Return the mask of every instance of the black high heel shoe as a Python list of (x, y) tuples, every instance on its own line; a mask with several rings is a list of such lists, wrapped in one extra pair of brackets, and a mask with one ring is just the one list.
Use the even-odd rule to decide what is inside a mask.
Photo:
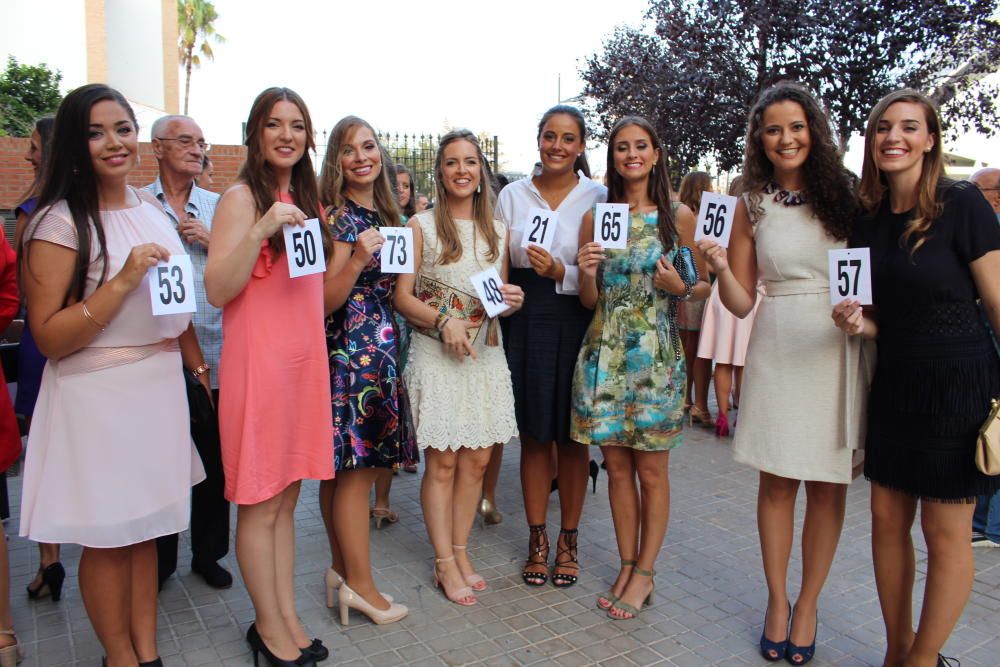
[(301, 649), (302, 655), (312, 659), (316, 662), (319, 662), (325, 660), (329, 657), (329, 651), (318, 638), (314, 638), (309, 646)]
[(270, 667), (316, 667), (316, 662), (315, 658), (305, 653), (300, 653), (300, 656), (294, 660), (285, 660), (277, 657), (268, 648), (257, 630), (254, 622), (247, 630), (246, 639), (252, 650), (253, 662), (255, 667), (259, 667), (258, 663), (259, 655), (262, 653), (267, 663)]
[(600, 467), (595, 460), (591, 459), (589, 463), (589, 476), (591, 480), (592, 484), (592, 494), (596, 494), (596, 487), (598, 475), (599, 475)]
[(38, 572), (41, 576), (41, 583), (38, 587), (33, 589), (30, 584), (26, 588), (29, 599), (36, 600), (51, 594), (52, 600), (57, 602), (60, 600), (62, 587), (65, 579), (65, 571), (60, 561), (57, 561), (44, 568), (40, 567)]

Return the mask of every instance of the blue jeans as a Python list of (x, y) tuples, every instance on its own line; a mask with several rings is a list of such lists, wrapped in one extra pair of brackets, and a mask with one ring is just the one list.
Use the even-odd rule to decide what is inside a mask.
[(992, 497), (980, 496), (977, 501), (972, 524), (973, 530), (983, 533), (992, 541), (1000, 543), (1000, 492), (996, 492)]

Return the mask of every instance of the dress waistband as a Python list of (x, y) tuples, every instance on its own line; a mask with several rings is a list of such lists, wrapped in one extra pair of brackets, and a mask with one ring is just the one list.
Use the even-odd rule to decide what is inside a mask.
[(807, 278), (809, 279), (799, 279), (776, 281), (764, 281), (766, 296), (771, 297), (806, 294), (820, 294), (829, 292), (829, 283), (823, 280)]
[(137, 362), (150, 357), (162, 351), (170, 352), (179, 351), (180, 347), (177, 338), (171, 338), (147, 345), (120, 347), (86, 347), (62, 359), (57, 362), (58, 374), (64, 376), (93, 372)]

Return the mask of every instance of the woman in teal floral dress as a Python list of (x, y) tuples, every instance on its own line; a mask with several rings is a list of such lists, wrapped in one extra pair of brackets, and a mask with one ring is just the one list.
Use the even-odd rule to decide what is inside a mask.
[(668, 452), (680, 443), (687, 376), (675, 318), (679, 300), (708, 297), (709, 284), (692, 276), (685, 281), (673, 266), (679, 246), (693, 246), (694, 214), (683, 204), (671, 204), (666, 157), (653, 127), (643, 118), (627, 117), (615, 124), (608, 141), (609, 203), (629, 204), (627, 249), (605, 251), (594, 239), (594, 213), (587, 214), (581, 227), (578, 259), (581, 275), (579, 293), (582, 304), (596, 310), (579, 355), (573, 383), (572, 439), (583, 444), (601, 445), (608, 471), (609, 495), (622, 565), (614, 586), (596, 602), (613, 619), (633, 618), (652, 597), (654, 565), (666, 532), (669, 510)]

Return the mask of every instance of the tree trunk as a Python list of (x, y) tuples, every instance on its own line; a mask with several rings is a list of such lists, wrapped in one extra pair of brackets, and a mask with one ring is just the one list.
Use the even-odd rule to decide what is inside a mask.
[(186, 50), (185, 65), (186, 74), (185, 89), (183, 114), (188, 116), (188, 107), (190, 86), (190, 82), (192, 70), (193, 46), (189, 46)]

